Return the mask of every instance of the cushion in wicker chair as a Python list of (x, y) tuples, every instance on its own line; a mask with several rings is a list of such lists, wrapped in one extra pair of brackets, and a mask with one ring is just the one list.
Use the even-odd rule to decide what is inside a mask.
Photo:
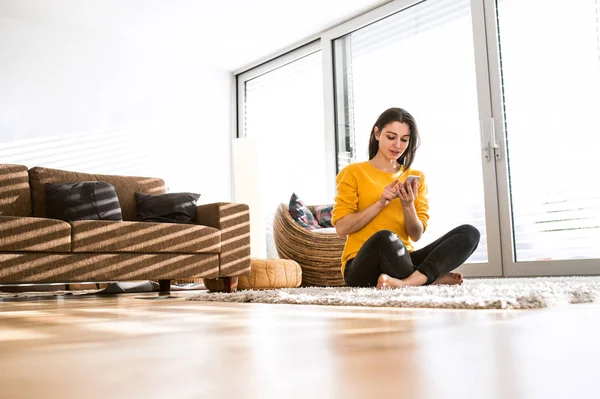
[[(301, 285), (302, 279), (302, 271), (298, 263), (292, 260), (284, 259), (251, 259), (251, 266), (250, 275), (246, 276), (239, 276), (237, 290), (256, 289), (296, 288)], [(206, 288), (212, 291), (224, 291), (223, 279), (209, 279), (207, 278), (203, 280)]]
[(277, 209), (273, 223), (274, 239), (278, 254), (280, 258), (296, 260), (302, 269), (302, 286), (345, 286), (341, 270), (341, 258), (346, 239), (338, 237), (335, 233), (329, 234), (320, 234), (312, 232), (302, 227), (295, 222), (290, 215), (286, 205), (282, 203)]

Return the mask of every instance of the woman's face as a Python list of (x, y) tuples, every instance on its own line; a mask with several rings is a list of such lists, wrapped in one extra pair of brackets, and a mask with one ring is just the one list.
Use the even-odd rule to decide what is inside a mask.
[(375, 126), (375, 134), (376, 138), (379, 142), (379, 153), (385, 157), (386, 159), (391, 161), (399, 158), (404, 152), (408, 146), (410, 137), (410, 129), (407, 123), (401, 123), (396, 121), (385, 125), (381, 131)]

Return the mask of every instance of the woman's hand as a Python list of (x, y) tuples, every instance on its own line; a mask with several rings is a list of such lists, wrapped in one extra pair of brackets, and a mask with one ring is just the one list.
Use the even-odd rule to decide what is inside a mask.
[(394, 180), (394, 181), (385, 187), (383, 192), (379, 200), (380, 205), (383, 207), (387, 206), (392, 200), (398, 196), (398, 186), (399, 186), (403, 185), (398, 181), (400, 180)]
[(418, 187), (419, 183), (418, 179), (414, 179), (405, 184), (401, 183), (396, 186), (397, 195), (401, 202), (403, 207), (412, 205), (414, 201), (418, 195)]

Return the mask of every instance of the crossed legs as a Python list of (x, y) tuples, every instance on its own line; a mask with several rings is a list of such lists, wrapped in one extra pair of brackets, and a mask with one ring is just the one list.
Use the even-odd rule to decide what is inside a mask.
[(479, 231), (471, 225), (462, 225), (452, 230), (437, 240), (418, 250), (409, 253), (403, 243), (393, 232), (386, 230), (379, 231), (367, 240), (354, 259), (350, 260), (346, 265), (344, 276), (347, 286), (364, 287), (376, 286), (381, 288), (414, 285), (439, 284), (462, 284), (462, 274), (451, 272), (469, 258), (477, 247), (480, 237)]

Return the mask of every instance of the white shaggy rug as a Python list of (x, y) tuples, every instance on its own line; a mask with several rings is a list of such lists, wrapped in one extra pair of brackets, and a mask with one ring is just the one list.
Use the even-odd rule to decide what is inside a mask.
[(351, 306), (418, 308), (487, 309), (529, 309), (568, 304), (595, 302), (600, 296), (600, 277), (542, 277), (532, 278), (466, 279), (461, 286), (439, 285), (380, 290), (375, 288), (328, 287), (324, 288), (316, 287), (267, 290), (249, 290), (229, 293), (205, 292), (190, 298), (195, 301), (232, 302)]

